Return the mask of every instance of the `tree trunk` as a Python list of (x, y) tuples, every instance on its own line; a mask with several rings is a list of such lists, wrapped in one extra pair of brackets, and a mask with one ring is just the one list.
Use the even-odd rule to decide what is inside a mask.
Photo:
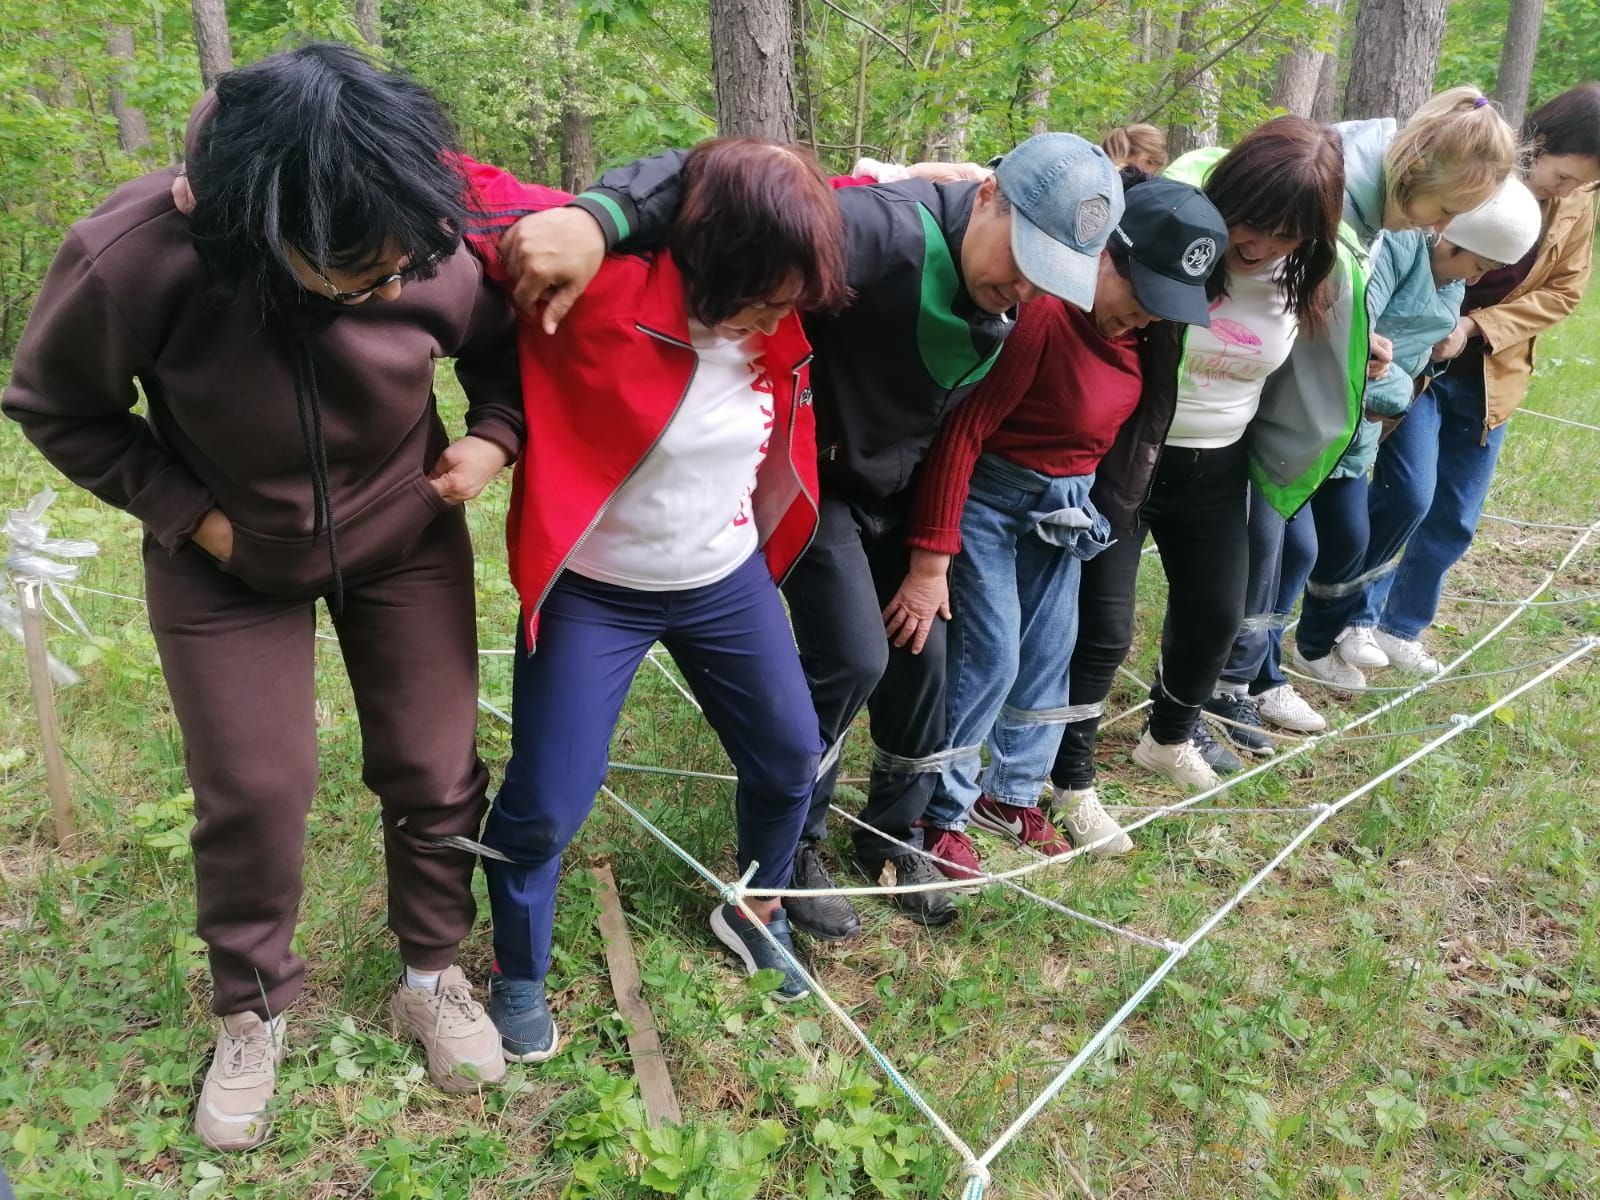
[(1338, 51), (1330, 51), (1323, 56), (1314, 100), (1310, 114), (1311, 119), (1323, 123), (1331, 123), (1339, 119), (1342, 93), (1338, 83), (1341, 63)]
[[(1047, 59), (1033, 69), (1026, 98), (1026, 109), (1033, 114), (1029, 131), (1035, 135), (1048, 132), (1050, 128), (1049, 110), (1055, 79), (1054, 65)], [(1047, 25), (1054, 25), (1060, 18), (1059, 10), (1050, 7), (1043, 15)], [(1042, 50), (1057, 35), (1052, 34), (1038, 44)]]
[(710, 7), (711, 40), (719, 132), (725, 136), (752, 136), (787, 142), (795, 141), (794, 65), (789, 0), (712, 0)]
[[(1195, 104), (1192, 114), (1170, 125), (1168, 131), (1168, 146), (1170, 155), (1173, 159), (1193, 149), (1216, 145), (1218, 137), (1218, 100), (1214, 69), (1207, 68), (1189, 75), (1183, 90), (1184, 94), (1194, 96)], [(1180, 20), (1179, 49), (1199, 61), (1204, 54), (1203, 37), (1197, 25), (1201, 9), (1197, 7), (1185, 10)]]
[(578, 103), (569, 102), (563, 106), (561, 123), (562, 137), (562, 190), (575, 193), (585, 188), (593, 181), (596, 167), (592, 138), (590, 113)]
[(131, 74), (135, 54), (132, 28), (125, 25), (115, 25), (107, 46), (109, 56), (124, 63), (110, 89), (110, 105), (116, 121), (119, 143), (124, 151), (133, 154), (141, 154), (152, 148), (151, 136), (143, 110), (127, 104), (124, 85)]
[(1344, 116), (1346, 120), (1390, 116), (1402, 123), (1431, 95), (1444, 24), (1446, 0), (1362, 0), (1356, 22), (1350, 74), (1345, 93)]
[(224, 0), (191, 0), (194, 24), (194, 32), (203, 85), (208, 88), (214, 85), (218, 76), (232, 69), (233, 63), (227, 15)]
[[(1280, 60), (1274, 88), (1270, 104), (1294, 115), (1309, 117), (1315, 108), (1324, 61), (1329, 54), (1318, 48), (1319, 39), (1297, 46)], [(1343, 0), (1311, 0), (1314, 7), (1331, 10), (1335, 29), (1333, 44), (1337, 45), (1336, 31)]]
[(1520, 128), (1526, 113), (1532, 71), (1539, 39), (1545, 0), (1511, 0), (1507, 29), (1494, 96), (1501, 106), (1507, 121), (1515, 128)]
[(354, 21), (363, 39), (373, 47), (382, 48), (381, 0), (355, 0), (354, 11)]
[(561, 188), (572, 193), (581, 191), (594, 181), (596, 164), (592, 141), (591, 117), (587, 107), (587, 98), (580, 81), (582, 70), (577, 47), (577, 20), (573, 0), (559, 0), (558, 12), (561, 23), (557, 41), (561, 52), (562, 88), (563, 99), (560, 116), (561, 160)]

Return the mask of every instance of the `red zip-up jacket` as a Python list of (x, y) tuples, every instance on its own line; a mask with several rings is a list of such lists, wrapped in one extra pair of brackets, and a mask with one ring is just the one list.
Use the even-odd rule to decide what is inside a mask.
[[(528, 441), (515, 469), (507, 527), (510, 574), (521, 599), (529, 646), (535, 643), (538, 611), (565, 563), (601, 517), (615, 494), (659, 441), (685, 397), (699, 360), (690, 340), (683, 280), (669, 253), (611, 255), (554, 335), (544, 333), (536, 318), (519, 313), (519, 350)], [(774, 426), (768, 452), (757, 471), (753, 508), (761, 549), (774, 580), (780, 582), (811, 542), (817, 523), (817, 457), (809, 375), (811, 348), (797, 315), (790, 315), (764, 343), (758, 362), (774, 406)], [(465, 159), (476, 211), (467, 238), (493, 280), (511, 286), (498, 255), (499, 236), (521, 215), (551, 207), (552, 190), (522, 183), (500, 169)]]

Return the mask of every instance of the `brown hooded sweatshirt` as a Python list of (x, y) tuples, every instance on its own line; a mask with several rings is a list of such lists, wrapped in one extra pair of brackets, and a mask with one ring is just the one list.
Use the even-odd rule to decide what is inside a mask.
[[(448, 441), (433, 395), (434, 359), (452, 356), (468, 399), (467, 430), (517, 457), (524, 434), (513, 312), (465, 248), (441, 263), (436, 278), (406, 284), (399, 299), (340, 306), (301, 294), (269, 306), (252, 282), (227, 301), (215, 299), (170, 190), (174, 172), (160, 171), (129, 182), (70, 230), (48, 273), (18, 348), (1, 407), (60, 472), (99, 498), (136, 516), (167, 551), (181, 550), (209, 508), (216, 507), (234, 524), (234, 551), (223, 568), (260, 592), (314, 598), (401, 558), (445, 507), (426, 476)], [(136, 380), (147, 403), (140, 416)]]

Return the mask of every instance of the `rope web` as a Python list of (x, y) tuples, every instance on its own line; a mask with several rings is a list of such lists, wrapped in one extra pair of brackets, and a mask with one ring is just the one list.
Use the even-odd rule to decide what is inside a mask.
[[(740, 879), (722, 879), (607, 782), (600, 795), (660, 843), (725, 903), (738, 907), (805, 983), (819, 1002), (949, 1146), (960, 1165), (960, 1200), (982, 1200), (991, 1183), (991, 1166), (1085, 1068), (1177, 966), (1334, 816), (1579, 662), (1600, 653), (1600, 637), (1585, 637), (1564, 652), (1510, 667), (1476, 672), (1459, 671), (1524, 614), (1552, 604), (1577, 604), (1594, 596), (1545, 601), (1544, 594), (1600, 532), (1600, 521), (1587, 525), (1545, 524), (1486, 515), (1510, 525), (1579, 533), (1562, 557), (1527, 594), (1516, 600), (1459, 597), (1482, 604), (1508, 607), (1508, 613), (1431, 678), (1401, 688), (1368, 687), (1365, 692), (1393, 694), (1370, 709), (1320, 734), (1282, 736), (1283, 745), (1272, 758), (1231, 776), (1214, 787), (1164, 805), (1106, 805), (1137, 817), (1121, 827), (1128, 834), (1169, 816), (1301, 816), (1305, 821), (1272, 857), (1181, 939), (1141, 932), (1079, 912), (1022, 884), (1021, 879), (1066, 865), (1102, 843), (1090, 843), (1010, 869), (978, 872), (976, 879), (946, 880), (897, 888), (869, 885), (810, 891), (749, 886), (754, 864)], [(808, 895), (883, 896), (899, 892), (969, 889), (975, 884), (1000, 886), (1061, 915), (1127, 941), (1164, 952), (1164, 957), (1000, 1134), (980, 1150), (964, 1139), (917, 1085), (829, 993), (805, 966), (773, 937), (748, 904), (749, 899)], [(1212, 803), (1233, 788), (1278, 769), (1330, 743), (1423, 736), (1435, 735), (1411, 753), (1334, 801), (1277, 807), (1238, 807)], [(1533, 671), (1538, 672), (1473, 713), (1453, 715), (1448, 722), (1379, 733), (1357, 732), (1414, 699), (1446, 684)], [(737, 781), (734, 774), (612, 761), (612, 772), (727, 784)], [(699, 711), (699, 703), (654, 647), (646, 658), (684, 702)], [(830, 810), (845, 821), (938, 862), (924, 850), (890, 837), (834, 804)], [(65, 590), (142, 604), (143, 598), (64, 582)], [(1150, 707), (1147, 699), (1103, 720), (1102, 729)], [(511, 715), (480, 695), (480, 709), (509, 727)], [(499, 857), (493, 850), (474, 842), (455, 838), (458, 848)], [(480, 650), (483, 657), (510, 655), (511, 650)], [(319, 641), (337, 641), (334, 635), (318, 632)], [(1122, 672), (1136, 683), (1143, 684), (1131, 671)]]
[[(721, 878), (608, 785), (600, 793), (676, 856), (725, 902), (737, 906), (806, 983), (817, 999), (947, 1143), (961, 1165), (961, 1200), (982, 1200), (991, 1182), (991, 1165), (1073, 1080), (1182, 961), (1330, 819), (1528, 693), (1600, 650), (1600, 638), (1586, 637), (1564, 653), (1492, 671), (1462, 672), (1458, 669), (1492, 643), (1524, 613), (1548, 603), (1540, 598), (1600, 531), (1599, 523), (1564, 528), (1582, 531), (1560, 560), (1529, 593), (1517, 600), (1500, 602), (1512, 610), (1431, 678), (1400, 688), (1370, 688), (1366, 691), (1397, 693), (1380, 704), (1321, 734), (1295, 738), (1270, 759), (1190, 797), (1160, 806), (1111, 805), (1123, 811), (1143, 813), (1122, 828), (1130, 834), (1157, 820), (1180, 814), (1236, 815), (1265, 814), (1303, 816), (1306, 822), (1275, 854), (1181, 940), (1145, 934), (1081, 913), (1021, 885), (1020, 878), (1063, 865), (1102, 844), (1091, 843), (1011, 869), (979, 872), (976, 880), (947, 880), (895, 888), (871, 885), (815, 890), (749, 887), (750, 871), (736, 881)], [(1002, 1133), (980, 1151), (962, 1138), (922, 1091), (802, 964), (773, 938), (746, 903), (748, 899), (832, 894), (849, 897), (969, 888), (997, 883), (1058, 913), (1124, 939), (1165, 951), (1165, 956), (1115, 1012), (1110, 1015)], [(1435, 735), (1404, 758), (1332, 802), (1275, 808), (1249, 808), (1207, 804), (1236, 786), (1281, 767), (1329, 742), (1426, 735)], [(1525, 672), (1543, 668), (1476, 712), (1452, 717), (1448, 723), (1372, 735), (1356, 731), (1442, 684)], [(721, 782), (734, 782), (735, 775), (612, 761), (611, 770)], [(701, 709), (690, 691), (666, 663), (656, 647), (646, 659), (688, 705)], [(834, 804), (829, 810), (846, 821), (939, 863), (937, 857), (877, 830)], [(1106, 719), (1106, 726), (1145, 709), (1149, 700)], [(483, 700), (484, 709), (507, 723), (510, 716)]]

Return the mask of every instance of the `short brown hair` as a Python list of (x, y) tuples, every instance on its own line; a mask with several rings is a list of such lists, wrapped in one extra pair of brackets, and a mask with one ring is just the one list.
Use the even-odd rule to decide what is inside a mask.
[(1210, 170), (1202, 188), (1229, 227), (1244, 226), (1298, 240), (1300, 244), (1285, 258), (1280, 285), (1285, 300), (1306, 333), (1319, 332), (1327, 309), (1320, 292), (1336, 262), (1336, 244), (1344, 197), (1344, 164), (1340, 136), (1329, 127), (1297, 116), (1283, 116), (1265, 122), (1246, 136)]
[(843, 220), (836, 199), (816, 162), (799, 147), (750, 138), (721, 138), (700, 143), (686, 158), (682, 174), (683, 197), (668, 235), (668, 247), (684, 277), (690, 316), (705, 325), (716, 325), (748, 307), (782, 298), (801, 311), (837, 311), (848, 298)]

